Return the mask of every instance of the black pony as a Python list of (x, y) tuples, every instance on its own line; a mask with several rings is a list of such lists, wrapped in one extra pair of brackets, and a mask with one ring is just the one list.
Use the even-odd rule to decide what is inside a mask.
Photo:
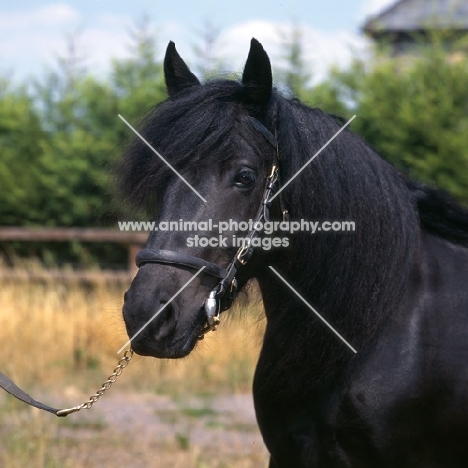
[[(271, 456), (270, 467), (451, 468), (468, 466), (468, 215), (446, 194), (415, 184), (382, 159), (354, 133), (344, 129), (271, 203), (270, 221), (283, 221), (283, 210), (288, 210), (289, 221), (351, 221), (356, 224), (353, 232), (315, 231), (273, 232), (279, 243), (257, 247), (246, 265), (236, 262), (238, 289), (256, 277), (262, 293), (267, 323), (263, 346), (254, 378), (254, 397), (258, 423)], [(271, 65), (261, 45), (253, 39), (241, 82), (217, 79), (200, 85), (170, 42), (164, 64), (169, 99), (157, 106), (142, 124), (141, 135), (171, 164), (172, 169), (138, 137), (125, 152), (119, 178), (125, 197), (138, 206), (150, 206), (159, 222), (173, 222), (173, 230), (161, 229), (150, 234), (146, 251), (186, 254), (188, 261), (139, 261), (140, 269), (125, 297), (124, 319), (135, 353), (162, 358), (180, 358), (192, 351), (206, 323), (206, 298), (221, 279), (202, 271), (172, 302), (170, 298), (191, 279), (201, 263), (189, 261), (195, 258), (229, 269), (238, 250), (231, 241), (247, 234), (235, 222), (254, 220), (275, 163), (283, 186), (344, 125), (338, 119), (281, 96), (272, 87)], [(272, 267), (358, 351), (354, 354), (268, 266)], [(214, 225), (230, 220), (225, 242), (205, 225), (211, 219)], [(195, 220), (199, 230), (175, 230), (175, 224)], [(194, 240), (212, 236), (220, 241), (209, 246)], [(140, 329), (165, 304), (164, 308), (140, 333)], [(255, 238), (263, 241), (268, 235), (261, 231)]]

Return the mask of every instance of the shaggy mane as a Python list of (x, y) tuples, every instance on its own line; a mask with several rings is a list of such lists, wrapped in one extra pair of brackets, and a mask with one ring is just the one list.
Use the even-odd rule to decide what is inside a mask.
[[(229, 161), (239, 150), (239, 139), (243, 139), (260, 152), (265, 143), (264, 137), (245, 123), (245, 118), (250, 115), (257, 117), (277, 135), (280, 149), (282, 179), (286, 180), (312, 156), (311, 150), (316, 151), (341, 127), (341, 119), (302, 104), (296, 99), (286, 99), (274, 90), (268, 108), (260, 114), (258, 110), (245, 104), (244, 88), (240, 82), (229, 80), (212, 80), (201, 86), (190, 87), (156, 106), (143, 121), (140, 131), (147, 141), (181, 174), (190, 173), (194, 177), (202, 177), (203, 171), (216, 161)], [(322, 196), (321, 203), (315, 205), (317, 218), (350, 214), (343, 210), (343, 197), (363, 198), (363, 188), (368, 197), (393, 199), (403, 212), (391, 214), (404, 220), (413, 208), (418, 214), (420, 225), (426, 231), (458, 244), (468, 246), (468, 212), (457, 204), (449, 194), (413, 182), (401, 175), (388, 163), (384, 161), (355, 134), (346, 129), (305, 171), (295, 184), (295, 190), (284, 191), (290, 207), (312, 203), (307, 198), (311, 188)], [(118, 168), (118, 183), (122, 196), (135, 207), (154, 210), (155, 200), (163, 194), (173, 176), (172, 172), (139, 138), (135, 138), (125, 151)], [(373, 216), (371, 209), (366, 216)]]

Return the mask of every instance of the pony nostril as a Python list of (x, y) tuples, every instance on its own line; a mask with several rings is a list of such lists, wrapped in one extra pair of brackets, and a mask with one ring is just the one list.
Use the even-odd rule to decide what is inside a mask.
[(166, 337), (173, 333), (176, 327), (177, 319), (177, 315), (171, 304), (167, 304), (164, 309), (160, 308), (157, 314), (157, 319), (155, 316), (154, 327), (155, 335), (156, 339), (161, 339)]
[(166, 320), (174, 321), (174, 323), (177, 323), (179, 318), (178, 308), (174, 306), (174, 304), (170, 302), (161, 301), (160, 306), (158, 314), (163, 315), (163, 320), (168, 321)]

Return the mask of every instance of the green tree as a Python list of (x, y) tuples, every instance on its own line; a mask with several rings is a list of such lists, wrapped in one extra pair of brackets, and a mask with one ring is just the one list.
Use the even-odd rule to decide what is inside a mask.
[(39, 162), (42, 157), (47, 137), (41, 126), (39, 114), (34, 107), (33, 102), (24, 87), (14, 88), (7, 80), (3, 79), (0, 82), (0, 213), (0, 223), (6, 225), (26, 224), (30, 222), (32, 207), (37, 210), (41, 208), (37, 201), (39, 194), (38, 178), (40, 177)]
[(194, 69), (198, 77), (202, 79), (207, 79), (219, 76), (225, 66), (223, 59), (220, 59), (217, 52), (221, 30), (210, 19), (206, 19), (203, 24), (202, 28), (196, 31), (197, 35), (197, 41), (193, 46), (193, 50), (197, 59)]
[(468, 65), (466, 60), (454, 60), (437, 43), (420, 57), (389, 59), (378, 58), (369, 66), (357, 60), (348, 71), (335, 73), (328, 85), (357, 116), (352, 128), (358, 132), (387, 159), (416, 179), (447, 189), (464, 202), (468, 202), (468, 95)]
[(282, 87), (291, 95), (300, 99), (306, 102), (310, 96), (312, 74), (304, 58), (303, 42), (303, 29), (295, 23), (287, 32), (280, 33), (282, 42), (282, 57), (285, 62), (285, 67), (281, 68), (277, 70), (278, 77)]
[[(144, 16), (136, 25), (131, 32), (132, 43), (130, 47), (130, 59), (114, 60), (111, 75), (111, 86), (118, 99), (118, 107), (121, 114), (130, 122), (134, 122), (149, 111), (152, 107), (167, 97), (162, 63), (157, 60), (157, 40), (151, 32), (151, 23), (148, 16)], [(128, 132), (124, 126), (119, 125), (123, 130), (122, 134)]]
[[(132, 134), (118, 117), (119, 113), (135, 126), (146, 112), (166, 97), (162, 65), (157, 56), (157, 43), (148, 18), (144, 16), (131, 33), (130, 58), (113, 61), (110, 76), (103, 80), (90, 75), (78, 53), (77, 36), (69, 38), (67, 55), (59, 59), (55, 70), (50, 70), (31, 88), (12, 84), (9, 80), (0, 78), (0, 223), (4, 225), (92, 226), (109, 223), (122, 213), (120, 205), (111, 203), (113, 191), (111, 169), (122, 150), (122, 146)], [(311, 84), (311, 74), (304, 59), (301, 29), (294, 27), (284, 46), (286, 65), (280, 75), (283, 88), (310, 105), (347, 118), (357, 113), (353, 128), (358, 132), (387, 159), (417, 179), (443, 187), (468, 203), (468, 63), (466, 59), (447, 51), (442, 41), (438, 42), (422, 56), (399, 59), (377, 57), (366, 62), (357, 60), (346, 70), (333, 69), (327, 80), (315, 86)], [(89, 253), (80, 247), (57, 249), (62, 258), (82, 258)], [(207, 51), (217, 39), (218, 31), (207, 31), (204, 46)], [(125, 255), (106, 252), (106, 258), (113, 259)], [(89, 251), (93, 255), (103, 255), (103, 249), (96, 248)], [(214, 54), (206, 52), (207, 61)]]
[[(79, 226), (109, 225), (121, 212), (121, 207), (112, 196), (113, 190), (111, 170), (130, 132), (118, 116), (119, 112), (133, 124), (150, 108), (166, 97), (162, 67), (156, 56), (156, 39), (150, 34), (149, 20), (145, 17), (132, 32), (131, 59), (114, 60), (110, 78), (98, 79), (87, 73), (85, 63), (78, 53), (78, 36), (69, 36), (66, 56), (58, 58), (56, 67), (47, 71), (41, 79), (34, 81), (31, 93), (24, 87), (13, 86), (5, 80), (0, 82), (0, 198), (0, 223), (4, 225)], [(53, 259), (79, 260), (102, 254), (106, 247), (87, 249), (77, 244), (72, 246), (41, 246), (36, 252), (40, 257), (49, 247), (54, 249)], [(108, 260), (124, 257), (122, 251), (116, 256), (113, 252), (105, 252)]]
[(304, 103), (313, 107), (318, 107), (327, 112), (338, 115), (344, 116), (350, 113), (340, 96), (336, 87), (329, 85), (328, 81), (316, 84), (312, 83), (313, 74), (304, 56), (304, 33), (302, 27), (294, 23), (287, 32), (281, 34), (283, 58), (285, 65), (276, 71), (280, 88), (285, 90), (288, 95), (299, 99)]
[(43, 117), (43, 125), (48, 135), (43, 144), (42, 156), (36, 163), (39, 175), (36, 183), (39, 187), (38, 202), (42, 208), (39, 212), (31, 213), (31, 220), (42, 225), (83, 226), (96, 225), (106, 211), (105, 197), (108, 180), (108, 165), (116, 157), (111, 153), (115, 145), (114, 129), (117, 116), (117, 98), (110, 87), (94, 78), (87, 76), (80, 66), (76, 53), (77, 47), (74, 38), (69, 40), (68, 56), (59, 58), (57, 70), (48, 71), (42, 81), (36, 81), (35, 86), (36, 105)]

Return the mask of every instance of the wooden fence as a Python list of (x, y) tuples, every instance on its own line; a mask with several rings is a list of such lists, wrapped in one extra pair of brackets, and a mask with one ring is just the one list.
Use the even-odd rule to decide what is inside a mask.
[(25, 242), (70, 242), (74, 241), (96, 243), (106, 242), (118, 244), (127, 248), (128, 254), (128, 262), (127, 271), (118, 271), (104, 270), (100, 271), (74, 270), (46, 270), (6, 269), (0, 270), (0, 278), (23, 280), (71, 280), (95, 282), (100, 280), (111, 281), (127, 281), (133, 277), (136, 268), (134, 261), (135, 256), (145, 243), (148, 236), (147, 232), (122, 232), (110, 229), (90, 228), (35, 228), (13, 227), (0, 227), (0, 243), (16, 241)]

